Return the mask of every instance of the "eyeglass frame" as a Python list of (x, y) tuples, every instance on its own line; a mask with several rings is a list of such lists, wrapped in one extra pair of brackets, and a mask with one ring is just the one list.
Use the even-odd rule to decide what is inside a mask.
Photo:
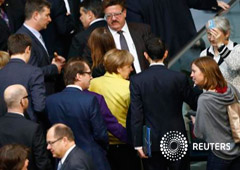
[(121, 12), (112, 13), (106, 14), (104, 15), (104, 19), (107, 20), (113, 17), (114, 15), (114, 17), (118, 17), (123, 14), (124, 9), (123, 8)]
[(92, 72), (90, 70), (89, 72), (85, 71), (86, 72), (82, 72), (79, 74), (89, 74), (87, 75), (92, 76)]
[(54, 141), (47, 141), (47, 145), (53, 146), (54, 142), (55, 144), (56, 142), (61, 140), (62, 139), (64, 138), (62, 137), (59, 138)]

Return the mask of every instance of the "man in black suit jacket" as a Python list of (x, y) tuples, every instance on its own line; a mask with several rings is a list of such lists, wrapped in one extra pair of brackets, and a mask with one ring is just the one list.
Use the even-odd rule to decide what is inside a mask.
[(24, 145), (30, 148), (29, 163), (28, 170), (51, 170), (51, 166), (50, 161), (47, 153), (45, 140), (41, 129), (39, 125), (31, 121), (24, 118), (23, 112), (27, 109), (28, 105), (28, 94), (25, 88), (22, 85), (16, 84), (14, 85), (8, 86), (4, 92), (4, 98), (8, 108), (8, 113), (4, 116), (0, 118), (0, 147), (7, 144), (19, 144)]
[(20, 34), (16, 34), (10, 36), (8, 41), (9, 51), (11, 58), (9, 62), (5, 67), (0, 70), (0, 99), (1, 105), (0, 112), (0, 116), (6, 113), (5, 103), (3, 103), (3, 93), (6, 87), (13, 84), (20, 84), (24, 86), (27, 90), (29, 95), (28, 100), (29, 98), (29, 105), (27, 109), (27, 115), (30, 119), (34, 121), (38, 121), (38, 119), (45, 107), (45, 94), (44, 77), (41, 69), (37, 67), (27, 64), (30, 57), (31, 49), (32, 45), (31, 44), (31, 39), (26, 35)]
[(24, 21), (24, 12), (25, 0), (0, 0), (0, 13), (3, 9), (5, 16), (1, 16), (3, 15), (3, 13), (1, 14), (0, 15), (0, 50), (2, 50), (6, 51), (7, 49), (7, 40), (10, 35), (11, 34), (16, 32), (21, 26)]
[(54, 57), (50, 55), (49, 54), (46, 47), (41, 35), (40, 31), (47, 28), (47, 25), (51, 22), (50, 13), (50, 7), (51, 7), (50, 3), (45, 0), (27, 0), (25, 8), (25, 21), (21, 28), (16, 32), (18, 33), (25, 34), (29, 36), (32, 40), (32, 49), (30, 59), (28, 63), (34, 66), (37, 66), (41, 68), (45, 77), (46, 93), (48, 95), (52, 93), (54, 93), (54, 82), (57, 74), (60, 73), (62, 68), (65, 61), (66, 60), (62, 57), (55, 54)]
[(57, 166), (57, 169), (64, 170), (71, 170), (75, 169), (88, 170), (93, 170), (95, 169), (93, 164), (92, 161), (88, 155), (86, 155), (84, 151), (75, 145), (74, 136), (72, 130), (67, 126), (63, 124), (59, 123), (54, 125), (48, 130), (46, 139), (47, 141), (47, 149), (51, 151), (54, 158), (59, 158), (60, 160)]
[[(145, 57), (150, 63), (150, 67), (142, 73), (132, 76), (130, 80), (131, 110), (131, 126), (133, 143), (141, 158), (146, 158), (148, 159), (143, 159), (143, 165), (146, 170), (164, 170), (168, 167), (175, 169), (182, 169), (186, 170), (189, 169), (189, 156), (187, 155), (179, 161), (169, 161), (160, 153), (160, 140), (167, 132), (174, 131), (182, 132), (187, 139), (182, 112), (183, 101), (187, 103), (194, 109), (196, 110), (198, 94), (193, 91), (192, 87), (190, 87), (187, 77), (181, 73), (170, 70), (165, 67), (163, 63), (164, 60), (167, 56), (168, 52), (159, 38), (154, 38), (149, 40), (147, 44), (148, 53), (144, 53)], [(152, 143), (151, 147), (152, 153), (152, 157), (148, 158), (144, 153), (142, 148), (143, 144), (143, 126), (145, 125), (151, 128), (151, 133)]]
[(92, 64), (91, 53), (89, 47), (87, 46), (88, 42), (88, 39), (90, 35), (95, 29), (99, 27), (103, 27), (107, 26), (107, 22), (103, 19), (103, 15), (102, 6), (100, 1), (96, 1), (86, 0), (82, 2), (80, 9), (80, 15), (81, 15), (80, 19), (85, 29), (85, 30), (76, 34), (72, 40), (72, 44), (69, 51), (69, 58), (74, 57), (83, 57), (88, 61), (90, 65)]
[(229, 6), (225, 3), (221, 1), (213, 0), (167, 0), (169, 1), (161, 0), (126, 0), (128, 12), (127, 13), (127, 21), (132, 22), (138, 22), (147, 24), (151, 25), (152, 32), (157, 36), (161, 37), (162, 41), (166, 43), (169, 48), (169, 55), (167, 59), (168, 60), (176, 54), (179, 50), (183, 48), (186, 43), (194, 37), (197, 33), (191, 13), (190, 8), (209, 10), (213, 9), (216, 10), (218, 6), (224, 9), (228, 9)]
[[(146, 51), (145, 44), (147, 40), (153, 36), (148, 25), (143, 24), (139, 23), (127, 23), (125, 19), (126, 17), (127, 11), (126, 7), (125, 2), (124, 0), (104, 0), (103, 5), (105, 16), (106, 22), (107, 20), (108, 27), (113, 36), (116, 46), (119, 49), (123, 49), (127, 50), (132, 54), (134, 58), (134, 62), (133, 64), (135, 72), (138, 73), (148, 68), (149, 63), (147, 61), (144, 57), (143, 53)], [(125, 40), (127, 44), (127, 47), (122, 47), (121, 40), (121, 34), (123, 35)]]

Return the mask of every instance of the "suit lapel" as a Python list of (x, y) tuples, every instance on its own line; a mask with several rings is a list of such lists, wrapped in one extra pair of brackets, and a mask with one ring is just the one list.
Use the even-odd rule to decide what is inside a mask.
[(68, 155), (63, 164), (61, 168), (61, 170), (65, 170), (64, 169), (68, 170), (69, 169), (68, 165), (69, 167), (69, 162), (74, 154), (77, 148), (76, 145), (73, 149)]

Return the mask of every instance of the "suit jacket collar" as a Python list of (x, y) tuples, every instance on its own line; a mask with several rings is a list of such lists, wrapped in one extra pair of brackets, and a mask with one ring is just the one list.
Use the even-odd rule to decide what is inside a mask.
[(5, 115), (5, 117), (9, 117), (20, 118), (24, 118), (24, 116), (20, 115), (21, 114), (11, 112), (7, 112)]
[(62, 91), (65, 92), (82, 92), (79, 88), (73, 87), (67, 87)]
[(71, 159), (72, 155), (75, 155), (73, 154), (77, 151), (77, 147), (75, 146), (68, 155), (65, 160), (61, 168), (62, 169), (66, 169), (69, 161)]
[(102, 20), (95, 22), (89, 26), (87, 30), (91, 31), (98, 27), (102, 27), (107, 26), (107, 22), (105, 20)]
[(16, 58), (12, 58), (11, 60), (10, 58), (9, 64), (14, 63), (21, 63), (26, 64), (23, 60)]

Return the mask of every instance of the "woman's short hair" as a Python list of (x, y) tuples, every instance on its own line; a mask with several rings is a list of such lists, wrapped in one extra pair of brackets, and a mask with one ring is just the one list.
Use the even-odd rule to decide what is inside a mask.
[(104, 63), (103, 63), (105, 68), (107, 72), (112, 73), (118, 73), (117, 69), (122, 67), (126, 65), (132, 65), (134, 59), (132, 55), (126, 50), (124, 50), (112, 49), (105, 54), (104, 59)]
[(201, 57), (196, 59), (191, 63), (197, 66), (203, 74), (204, 75), (204, 79), (203, 84), (200, 85), (200, 87), (207, 90), (211, 89), (222, 88), (227, 86), (227, 83), (224, 78), (220, 70), (218, 65), (215, 60), (210, 57)]
[(1, 69), (9, 62), (10, 58), (9, 54), (8, 53), (4, 51), (0, 51), (0, 69)]
[(23, 167), (25, 163), (25, 160), (28, 159), (29, 149), (26, 147), (22, 145), (16, 144), (8, 144), (10, 145), (6, 145), (0, 148), (0, 170), (21, 170)]
[[(212, 19), (213, 20), (215, 24), (215, 28), (217, 28), (223, 32), (224, 34), (225, 35), (230, 32), (230, 28), (231, 29), (229, 20), (225, 17), (221, 16), (217, 16)], [(206, 26), (207, 30), (209, 27), (208, 23)]]
[(101, 28), (96, 28), (91, 34), (88, 41), (88, 45), (91, 51), (91, 55), (93, 63), (92, 66), (93, 69), (101, 64), (103, 64), (103, 58), (106, 52), (114, 48), (116, 48), (114, 40), (111, 34), (107, 28), (105, 27), (99, 27)]

